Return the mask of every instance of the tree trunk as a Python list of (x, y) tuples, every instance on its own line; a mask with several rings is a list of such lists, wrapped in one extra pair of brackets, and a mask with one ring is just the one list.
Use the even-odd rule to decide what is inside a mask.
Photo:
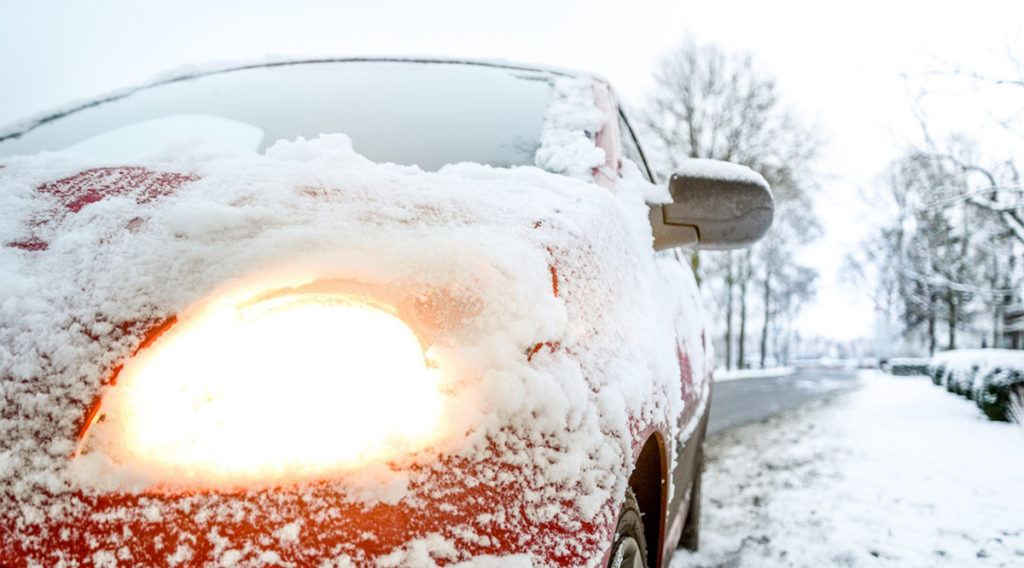
[[(1000, 348), (1001, 344), (1000, 337), (1003, 307), (1003, 297), (1001, 295), (994, 298), (993, 305), (994, 303), (992, 326), (992, 340), (991, 344), (993, 348)], [(999, 267), (999, 260), (997, 256), (993, 254), (991, 263), (992, 269), (992, 276), (990, 282), (990, 288), (995, 289), (1000, 287), (1001, 281)]]
[(737, 368), (742, 369), (746, 368), (745, 357), (745, 338), (746, 316), (746, 298), (747, 286), (746, 282), (742, 282), (740, 289), (740, 319), (739, 324), (738, 347)]
[(937, 343), (936, 330), (936, 322), (935, 303), (936, 299), (933, 294), (929, 295), (928, 322), (929, 355), (934, 355), (936, 350)]
[(954, 292), (950, 290), (951, 291), (947, 291), (947, 306), (949, 311), (948, 326), (948, 349), (952, 350), (956, 348), (956, 330), (958, 317), (956, 297)]
[(770, 314), (771, 278), (771, 270), (768, 268), (765, 275), (763, 300), (764, 306), (764, 314), (760, 346), (760, 367), (764, 370), (766, 363), (767, 346), (768, 336), (768, 331), (771, 319)]
[(726, 304), (726, 321), (725, 344), (725, 362), (727, 370), (732, 369), (732, 337), (733, 331), (732, 327), (733, 321), (733, 306), (734, 272), (732, 253), (730, 250), (727, 254), (727, 263), (726, 286), (727, 293)]
[(737, 369), (743, 369), (747, 367), (745, 360), (745, 337), (747, 306), (747, 295), (749, 279), (749, 269), (750, 253), (749, 249), (744, 260), (743, 268), (741, 272), (740, 293), (740, 316), (738, 346)]
[(1004, 307), (1001, 299), (996, 302), (993, 319), (992, 347), (997, 349), (1002, 347), (1001, 337), (1002, 335), (1002, 324)]

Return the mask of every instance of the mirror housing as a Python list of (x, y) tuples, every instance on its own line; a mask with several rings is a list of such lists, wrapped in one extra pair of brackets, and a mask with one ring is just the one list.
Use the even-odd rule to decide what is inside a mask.
[(681, 246), (692, 246), (706, 250), (721, 250), (747, 247), (760, 240), (771, 226), (774, 214), (774, 200), (767, 182), (761, 175), (744, 166), (715, 160), (692, 159), (685, 162), (671, 177), (668, 188), (673, 202), (662, 204), (650, 204), (650, 219), (654, 236), (654, 250), (661, 250)]

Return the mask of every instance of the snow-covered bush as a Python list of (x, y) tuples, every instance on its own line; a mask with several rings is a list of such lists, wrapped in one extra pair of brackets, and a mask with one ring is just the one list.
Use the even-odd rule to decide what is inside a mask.
[(928, 363), (927, 373), (935, 385), (943, 386), (946, 377), (947, 369), (945, 362), (932, 359)]
[(1024, 425), (1024, 389), (1017, 388), (1010, 391), (1009, 401), (1010, 403), (1009, 409), (1010, 419), (1018, 424)]
[(988, 417), (994, 420), (1008, 421), (1014, 418), (1014, 404), (1017, 404), (1017, 413), (1024, 415), (1024, 409), (1020, 408), (1020, 402), (1024, 395), (1024, 350), (981, 349), (977, 350), (956, 350), (944, 352), (933, 357), (929, 364), (929, 374), (937, 385), (945, 384), (947, 390), (971, 398)]
[(959, 367), (955, 366), (949, 370), (946, 383), (947, 390), (954, 393), (968, 398), (972, 398), (975, 378), (979, 376), (980, 368), (977, 363), (973, 363), (968, 366)]
[(929, 360), (921, 358), (893, 358), (886, 363), (887, 370), (892, 374), (898, 376), (924, 375), (929, 374)]
[(1015, 402), (1019, 409), (1020, 397), (1024, 391), (1024, 368), (995, 367), (979, 379), (974, 398), (980, 409), (992, 420), (1009, 421), (1013, 418), (1013, 407)]

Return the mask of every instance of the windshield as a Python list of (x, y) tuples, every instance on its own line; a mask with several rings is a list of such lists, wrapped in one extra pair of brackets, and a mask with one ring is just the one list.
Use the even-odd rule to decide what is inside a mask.
[(484, 65), (390, 61), (337, 61), (298, 63), (233, 70), (143, 88), (128, 95), (82, 109), (41, 124), (25, 132), (0, 139), (0, 156), (62, 150), (107, 159), (124, 159), (199, 135), (205, 143), (225, 144), (237, 149), (261, 151), (281, 139), (311, 138), (330, 133), (343, 133), (351, 137), (355, 150), (375, 161), (414, 165), (433, 171), (446, 164), (468, 161), (503, 167), (533, 164), (542, 125), (552, 91), (551, 74)]

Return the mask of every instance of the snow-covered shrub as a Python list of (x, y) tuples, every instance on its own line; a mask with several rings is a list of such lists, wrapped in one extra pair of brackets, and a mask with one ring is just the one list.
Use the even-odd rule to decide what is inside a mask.
[(894, 358), (887, 363), (889, 373), (898, 376), (925, 375), (929, 374), (929, 360), (921, 358)]
[(1020, 425), (1024, 425), (1024, 389), (1020, 388), (1011, 389), (1009, 398), (1010, 404), (1009, 409), (1010, 419)]
[(929, 361), (927, 373), (934, 384), (940, 386), (944, 384), (945, 379), (947, 372), (947, 367), (945, 363), (941, 361), (936, 361), (933, 359)]
[(937, 384), (944, 385), (947, 391), (970, 398), (975, 378), (978, 374), (981, 368), (975, 360), (970, 358), (963, 358), (963, 360), (957, 360), (950, 362), (938, 362), (943, 367), (944, 373)]
[(965, 368), (954, 368), (947, 383), (947, 388), (951, 388), (952, 392), (965, 397), (971, 399), (973, 395), (975, 379), (980, 375), (980, 368), (977, 364), (973, 364), (969, 367)]
[(954, 350), (934, 355), (929, 364), (929, 374), (937, 385), (945, 384), (947, 390), (973, 399), (982, 411), (991, 419), (1006, 421), (1013, 417), (1013, 401), (1024, 395), (1024, 350), (986, 349), (976, 350)]
[(992, 369), (978, 380), (974, 398), (978, 406), (990, 419), (1002, 421), (1010, 421), (1013, 416), (1013, 402), (1019, 406), (1021, 393), (1024, 392), (1024, 368), (1009, 368), (1000, 366)]

